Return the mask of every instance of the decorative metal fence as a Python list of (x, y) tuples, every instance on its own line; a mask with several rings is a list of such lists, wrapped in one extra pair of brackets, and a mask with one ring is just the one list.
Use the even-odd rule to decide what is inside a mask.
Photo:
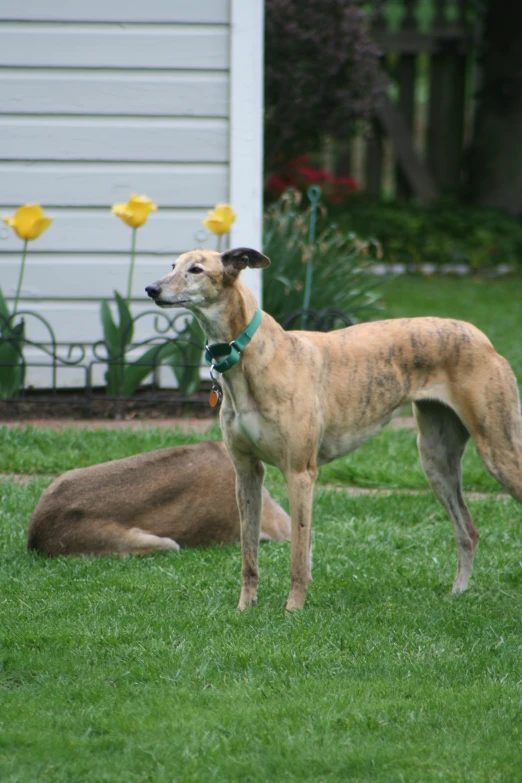
[[(181, 403), (191, 400), (200, 385), (201, 362), (204, 345), (203, 337), (196, 322), (187, 313), (176, 313), (173, 317), (157, 310), (142, 312), (129, 323), (129, 332), (133, 331), (137, 323), (147, 320), (148, 339), (133, 342), (128, 340), (128, 334), (122, 334), (123, 350), (119, 353), (110, 350), (104, 339), (93, 343), (68, 343), (57, 340), (53, 328), (42, 315), (28, 310), (19, 310), (16, 314), (17, 323), (22, 323), (21, 333), (13, 334), (12, 319), (0, 318), (2, 337), (0, 344), (4, 350), (0, 353), (0, 400), (5, 403), (18, 403), (26, 401), (45, 403), (56, 401), (81, 403), (83, 417), (93, 416), (93, 405), (97, 400), (114, 401), (130, 400), (143, 383), (147, 382), (147, 398), (149, 402), (160, 399), (159, 369), (172, 371), (177, 389), (176, 400)], [(49, 382), (44, 392), (36, 394), (25, 383), (28, 367), (38, 367), (48, 372)], [(80, 388), (60, 388), (59, 375), (68, 370), (82, 371), (83, 383)], [(47, 340), (36, 342), (23, 336), (33, 319), (47, 332)], [(104, 368), (105, 387), (94, 384), (94, 377), (98, 367)], [(32, 359), (26, 361), (24, 351), (31, 348)]]

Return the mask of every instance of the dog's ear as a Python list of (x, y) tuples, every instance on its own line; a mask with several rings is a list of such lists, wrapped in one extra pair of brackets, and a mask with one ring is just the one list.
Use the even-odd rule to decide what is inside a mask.
[(247, 267), (252, 268), (265, 268), (270, 265), (270, 260), (264, 255), (258, 251), (248, 248), (243, 247), (229, 250), (222, 253), (221, 258), (227, 276), (234, 279), (241, 271)]

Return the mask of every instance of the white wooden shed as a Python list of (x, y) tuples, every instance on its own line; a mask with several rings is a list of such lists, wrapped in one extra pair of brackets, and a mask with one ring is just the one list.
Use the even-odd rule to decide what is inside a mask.
[[(59, 341), (95, 342), (103, 337), (99, 317), (100, 299), (112, 297), (113, 288), (125, 293), (132, 231), (109, 211), (113, 203), (126, 202), (132, 193), (148, 195), (160, 208), (138, 232), (132, 313), (150, 308), (143, 288), (168, 271), (172, 256), (197, 246), (216, 248), (216, 239), (200, 222), (217, 202), (230, 202), (238, 216), (230, 238), (231, 246), (261, 247), (262, 189), (263, 0), (90, 0), (89, 4), (78, 0), (2, 0), (0, 7), (0, 215), (11, 215), (20, 204), (38, 202), (54, 221), (46, 233), (30, 244), (21, 305), (41, 313), (52, 325)], [(12, 303), (17, 284), (22, 242), (3, 222), (0, 229), (0, 286)], [(85, 375), (69, 370), (58, 378), (61, 385), (83, 385)], [(44, 370), (29, 369), (27, 382), (40, 387), (49, 384)], [(260, 297), (259, 273), (247, 272), (247, 281)], [(30, 339), (45, 339), (36, 325), (31, 325)]]

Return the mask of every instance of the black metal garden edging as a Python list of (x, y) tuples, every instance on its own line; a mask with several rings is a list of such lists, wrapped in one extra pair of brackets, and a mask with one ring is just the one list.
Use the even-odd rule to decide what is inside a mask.
[[(134, 394), (125, 393), (124, 379), (130, 373), (144, 380), (150, 376), (149, 399), (153, 400), (159, 391), (158, 374), (159, 367), (170, 367), (175, 374), (179, 402), (191, 400), (191, 394), (198, 386), (204, 340), (196, 340), (186, 334), (187, 323), (192, 317), (183, 312), (170, 317), (159, 311), (147, 311), (136, 316), (129, 327), (129, 331), (146, 318), (151, 318), (150, 337), (127, 344), (124, 334), (122, 342), (125, 347), (119, 354), (110, 353), (104, 340), (88, 343), (58, 341), (50, 323), (40, 314), (27, 310), (19, 310), (16, 314), (17, 324), (24, 323), (15, 335), (12, 322), (14, 318), (5, 319), (0, 314), (0, 401), (5, 403), (26, 401), (48, 403), (73, 401), (77, 403), (80, 395), (83, 403), (83, 416), (92, 416), (92, 405), (94, 400), (127, 401), (135, 398)], [(102, 394), (92, 380), (97, 366), (108, 368), (115, 368), (122, 378), (119, 393), (110, 393), (106, 387)], [(69, 369), (82, 370), (84, 379), (83, 386), (68, 389), (69, 397), (61, 395), (58, 383), (58, 372)], [(49, 381), (44, 393), (36, 395), (25, 383), (28, 368), (44, 368), (49, 374)], [(46, 339), (37, 342), (25, 336), (35, 323), (47, 332)], [(26, 349), (41, 356), (25, 358)], [(13, 388), (12, 378), (20, 380), (18, 388)]]

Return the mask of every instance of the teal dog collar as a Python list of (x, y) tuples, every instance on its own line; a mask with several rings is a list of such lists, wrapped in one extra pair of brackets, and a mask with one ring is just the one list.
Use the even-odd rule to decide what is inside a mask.
[[(237, 338), (230, 343), (218, 343), (210, 345), (207, 342), (204, 357), (207, 364), (211, 367), (212, 371), (223, 373), (240, 361), (241, 353), (251, 340), (255, 333), (261, 321), (262, 315), (262, 310), (258, 308), (253, 318)], [(225, 357), (218, 361), (217, 357)]]

